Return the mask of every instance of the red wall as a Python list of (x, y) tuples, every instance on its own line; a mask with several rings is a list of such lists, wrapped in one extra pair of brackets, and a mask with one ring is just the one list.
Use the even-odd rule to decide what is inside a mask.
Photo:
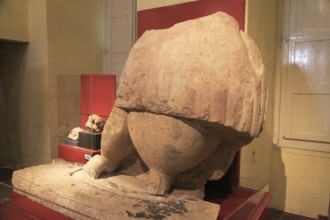
[(96, 114), (102, 117), (106, 121), (114, 105), (115, 100), (116, 80), (116, 75), (96, 74), (81, 74), (81, 125), (80, 127), (85, 129), (85, 124), (90, 114)]
[(152, 9), (140, 11), (138, 13), (138, 21), (137, 36), (139, 37), (143, 34), (145, 30), (156, 29), (162, 29), (170, 27), (176, 23), (208, 15), (214, 13), (218, 11), (222, 11), (234, 17), (238, 22), (242, 31), (244, 28), (245, 4), (245, 0), (201, 0), (197, 1), (170, 6)]

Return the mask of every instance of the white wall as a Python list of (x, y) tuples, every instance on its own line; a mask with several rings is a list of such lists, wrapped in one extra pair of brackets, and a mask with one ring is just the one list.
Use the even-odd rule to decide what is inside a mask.
[(281, 149), (277, 147), (273, 147), (272, 153), (270, 179), (270, 189), (273, 194), (272, 205), (274, 208), (288, 212), (311, 217), (316, 219), (320, 213), (325, 216), (328, 216), (328, 208), (330, 196), (330, 158), (319, 156), (314, 156), (309, 154), (305, 154), (301, 151), (286, 149)]
[(52, 123), (56, 136), (52, 137), (53, 158), (57, 155), (57, 143), (63, 142), (72, 128), (80, 126), (80, 73), (102, 73), (104, 49), (105, 19), (105, 4), (103, 0), (93, 1), (95, 0), (47, 0), (47, 20), (49, 56), (49, 73), (51, 80), (49, 86), (51, 95), (49, 105), (52, 105), (52, 109), (56, 109), (57, 114), (56, 123)]
[[(315, 218), (320, 214), (327, 216), (330, 192), (330, 158), (322, 156), (317, 156), (305, 151), (290, 150), (286, 148), (280, 148), (273, 145), (273, 130), (275, 121), (273, 117), (274, 102), (279, 99), (274, 95), (281, 93), (274, 92), (276, 71), (275, 72), (276, 49), (281, 47), (280, 35), (281, 27), (276, 27), (276, 25), (281, 23), (283, 14), (283, 1), (261, 0), (251, 0), (247, 2), (247, 12), (246, 21), (248, 34), (254, 39), (261, 50), (266, 67), (269, 90), (269, 97), (267, 117), (265, 129), (260, 138), (253, 141), (250, 145), (243, 148), (241, 162), (241, 176), (244, 176), (269, 182), (270, 190), (273, 195), (271, 205), (274, 208), (288, 212), (310, 217)], [(280, 90), (280, 85), (275, 87)]]
[[(0, 157), (1, 165), (24, 166), (46, 163), (57, 157), (57, 144), (63, 141), (70, 128), (80, 125), (80, 73), (100, 73), (103, 67), (104, 29), (104, 1), (84, 0), (29, 0), (20, 2), (27, 7), (19, 10), (25, 10), (29, 40), (28, 44), (18, 46), (11, 43), (1, 44), (0, 58), (5, 58), (1, 61), (0, 74), (0, 85), (5, 94), (5, 120), (1, 120), (1, 131), (5, 130), (5, 140), (0, 142), (1, 152)], [(17, 4), (9, 4), (11, 6), (5, 10), (16, 13)], [(0, 37), (7, 36), (5, 31)], [(65, 129), (61, 130), (64, 125)], [(5, 1), (1, 1), (0, 5)]]
[(28, 19), (27, 0), (1, 0), (0, 3), (0, 39), (16, 41), (20, 41), (27, 42), (28, 40)]
[(255, 42), (260, 49), (265, 67), (268, 90), (268, 99), (266, 121), (263, 132), (261, 133), (260, 137), (256, 138), (251, 144), (242, 148), (241, 153), (241, 159), (240, 174), (241, 176), (265, 182), (269, 182), (270, 161), (272, 145), (273, 125), (273, 100), (274, 90), (273, 86), (274, 78), (275, 56), (276, 19), (276, 1), (270, 0), (255, 0), (246, 2), (245, 30), (248, 34)]

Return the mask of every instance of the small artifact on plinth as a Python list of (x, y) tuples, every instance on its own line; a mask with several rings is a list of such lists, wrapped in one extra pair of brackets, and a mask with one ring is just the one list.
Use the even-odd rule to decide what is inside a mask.
[(105, 122), (102, 117), (95, 114), (91, 114), (88, 118), (85, 124), (86, 130), (82, 128), (78, 127), (72, 129), (68, 135), (68, 138), (63, 142), (66, 144), (70, 145), (77, 146), (94, 150), (99, 150), (100, 148), (101, 136)]
[[(182, 219), (196, 217), (195, 219), (217, 219), (218, 205), (202, 201), (204, 185), (209, 180), (221, 179), (232, 162), (237, 151), (260, 134), (265, 118), (267, 99), (267, 89), (263, 64), (260, 52), (251, 38), (241, 31), (235, 19), (225, 13), (219, 12), (208, 16), (179, 23), (168, 29), (146, 31), (131, 50), (123, 71), (117, 91), (115, 105), (104, 127), (101, 143), (101, 154), (93, 157), (87, 164), (82, 167), (83, 171), (73, 172), (72, 178), (83, 175), (84, 181), (88, 179), (89, 184), (102, 188), (98, 183), (102, 182), (108, 186), (105, 190), (116, 191), (114, 185), (121, 187), (121, 193), (130, 192), (126, 196), (129, 200), (133, 194), (135, 199), (151, 204), (154, 213), (172, 210), (158, 218)], [(121, 212), (121, 217), (134, 218), (153, 218), (152, 213), (145, 210), (149, 207), (134, 204), (138, 211)], [(170, 208), (163, 208), (165, 204), (178, 204), (181, 211)], [(203, 210), (198, 209), (194, 202), (203, 204)], [(91, 200), (96, 195), (86, 194), (86, 199)], [(113, 217), (118, 214), (114, 204)], [(104, 197), (99, 203), (106, 202)]]
[(67, 139), (63, 142), (66, 144), (74, 146), (78, 146), (79, 140), (79, 133), (83, 131), (83, 129), (79, 127), (76, 127), (72, 129), (68, 135)]
[(79, 142), (78, 146), (94, 150), (99, 150), (101, 145), (101, 139), (103, 128), (105, 123), (102, 117), (95, 114), (91, 114), (88, 118), (85, 124), (86, 130), (79, 132)]
[(105, 123), (102, 117), (95, 114), (91, 114), (88, 118), (85, 124), (86, 128), (91, 132), (102, 132)]

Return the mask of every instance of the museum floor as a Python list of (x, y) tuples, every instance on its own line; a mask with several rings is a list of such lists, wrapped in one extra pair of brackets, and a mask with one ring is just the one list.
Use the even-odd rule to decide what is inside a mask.
[[(273, 210), (269, 210), (271, 214), (271, 219), (276, 220), (312, 220), (312, 218), (296, 215), (272, 209)], [(0, 182), (11, 185), (11, 178), (12, 172), (10, 169), (0, 168)], [(8, 188), (4, 187), (3, 188), (1, 184), (0, 187), (0, 201), (5, 198), (8, 197), (9, 192)], [(269, 217), (266, 218), (268, 219), (263, 219), (263, 218), (260, 220), (269, 220)]]

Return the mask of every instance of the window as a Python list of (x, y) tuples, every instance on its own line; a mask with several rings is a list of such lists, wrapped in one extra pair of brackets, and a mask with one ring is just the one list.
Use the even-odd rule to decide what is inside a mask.
[(330, 1), (326, 0), (311, 1), (309, 0), (290, 0), (284, 2), (284, 21), (281, 70), (278, 79), (279, 84), (278, 88), (280, 97), (279, 104), (278, 137), (277, 144), (284, 147), (308, 150), (330, 154)]

